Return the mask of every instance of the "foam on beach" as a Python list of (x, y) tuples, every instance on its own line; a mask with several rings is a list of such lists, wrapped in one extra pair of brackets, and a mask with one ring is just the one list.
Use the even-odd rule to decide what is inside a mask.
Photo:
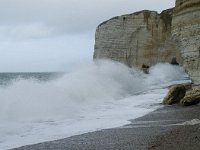
[(175, 83), (188, 82), (188, 76), (184, 73), (184, 69), (180, 67), (167, 64), (157, 64), (150, 69), (149, 74), (145, 74), (135, 68), (129, 68), (122, 64), (105, 60), (103, 61), (98, 61), (88, 64), (80, 65), (75, 67), (69, 72), (57, 79), (46, 82), (39, 82), (33, 79), (18, 79), (14, 81), (8, 86), (0, 88), (0, 145), (0, 149), (7, 149), (29, 144), (58, 139), (93, 131), (109, 128), (118, 127), (129, 123), (128, 120), (140, 117), (162, 106), (160, 104), (167, 91), (166, 87)]

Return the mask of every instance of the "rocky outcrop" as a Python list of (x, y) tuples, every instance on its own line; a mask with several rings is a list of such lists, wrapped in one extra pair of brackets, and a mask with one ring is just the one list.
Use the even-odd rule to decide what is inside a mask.
[(176, 0), (176, 5), (174, 9), (170, 9), (166, 10), (159, 14), (154, 11), (150, 11), (146, 10), (127, 15), (115, 17), (101, 24), (97, 28), (95, 38), (96, 39), (95, 44), (94, 59), (102, 58), (106, 58), (121, 62), (126, 64), (131, 67), (134, 66), (141, 68), (142, 65), (146, 65), (150, 66), (153, 64), (160, 62), (172, 62), (172, 58), (176, 58), (178, 64), (183, 65), (190, 76), (194, 83), (200, 83), (200, 14), (200, 0)]
[[(187, 91), (192, 89), (192, 83), (188, 82), (189, 83), (184, 83), (180, 84), (183, 85)], [(167, 88), (169, 89), (173, 87), (173, 86), (180, 85), (178, 84), (174, 84), (176, 85), (171, 85)]]
[(186, 89), (184, 85), (180, 84), (176, 85), (171, 86), (168, 93), (165, 97), (163, 101), (163, 104), (167, 105), (171, 105), (174, 104), (179, 103), (182, 98), (184, 98), (184, 97), (186, 93)]
[(166, 96), (164, 97), (163, 102), (164, 105), (181, 104), (181, 105), (186, 106), (196, 105), (196, 104), (200, 103), (200, 86), (194, 87), (193, 88), (191, 83), (184, 83), (186, 84), (181, 84), (173, 85), (169, 87), (169, 90)]
[(179, 102), (183, 105), (186, 106), (195, 105), (199, 103), (200, 101), (200, 88), (198, 87), (199, 88), (194, 88), (186, 94), (186, 96)]
[(173, 57), (177, 57), (179, 62), (181, 62), (179, 53), (176, 48), (174, 43), (171, 39), (171, 29), (172, 13), (173, 9), (169, 9), (164, 11), (160, 14), (154, 11), (150, 11), (146, 10), (126, 15), (115, 17), (101, 24), (97, 28), (95, 38), (95, 46), (94, 59), (99, 58), (107, 58), (124, 63), (131, 67), (133, 66), (140, 67), (143, 65), (147, 65), (150, 66), (158, 62), (170, 62)]
[(176, 43), (177, 47), (181, 53), (181, 55), (183, 59), (183, 66), (187, 69), (188, 73), (195, 83), (200, 83), (200, 0), (176, 0), (176, 6), (173, 13), (172, 28), (172, 37), (173, 39)]

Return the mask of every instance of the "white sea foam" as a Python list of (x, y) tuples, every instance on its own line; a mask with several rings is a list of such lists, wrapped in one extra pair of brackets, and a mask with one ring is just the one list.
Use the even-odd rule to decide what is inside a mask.
[(128, 123), (128, 119), (133, 119), (144, 115), (161, 106), (158, 105), (162, 100), (167, 91), (164, 87), (173, 83), (185, 81), (187, 76), (184, 72), (184, 69), (180, 67), (167, 64), (157, 64), (150, 69), (150, 74), (147, 75), (133, 68), (127, 68), (125, 65), (118, 63), (105, 60), (103, 61), (98, 61), (90, 64), (86, 64), (74, 67), (71, 71), (60, 78), (49, 82), (41, 83), (31, 79), (14, 81), (10, 86), (0, 88), (0, 149), (5, 149), (12, 148), (28, 144), (36, 143), (49, 140), (53, 140), (96, 130), (120, 126)]
[(182, 125), (193, 125), (200, 124), (200, 120), (198, 119), (193, 119), (189, 121), (187, 121), (181, 124)]

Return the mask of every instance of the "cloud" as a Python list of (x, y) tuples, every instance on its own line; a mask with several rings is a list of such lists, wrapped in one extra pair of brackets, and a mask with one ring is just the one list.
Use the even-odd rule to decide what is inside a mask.
[(25, 39), (43, 38), (53, 35), (54, 31), (54, 28), (52, 27), (45, 26), (44, 24), (38, 23), (34, 23), (30, 24), (20, 24), (14, 25), (16, 24), (4, 25), (0, 25), (0, 38), (3, 39), (7, 38), (18, 39), (22, 40)]
[(71, 64), (75, 62), (77, 63), (81, 61), (85, 61), (89, 60), (92, 61), (93, 45), (93, 39), (92, 41), (93, 36), (88, 35), (84, 35), (74, 36), (75, 35), (65, 36), (60, 36), (48, 38), (33, 39), (25, 40), (14, 40), (10, 41), (10, 40), (4, 41), (6, 40), (0, 40), (0, 72), (8, 72), (19, 71), (17, 72), (26, 71), (66, 71)]
[[(94, 31), (96, 26), (103, 21), (117, 15), (120, 15), (126, 13), (131, 13), (139, 10), (146, 9), (151, 9), (160, 11), (163, 9), (168, 8), (173, 6), (176, 0), (114, 0), (0, 0), (0, 24), (8, 25), (19, 24), (33, 24), (38, 23), (44, 24), (49, 28), (54, 28), (54, 34), (71, 34), (83, 32), (87, 32), (92, 30)], [(40, 35), (43, 36), (43, 34)]]
[(94, 45), (94, 39), (95, 27), (102, 22), (115, 16), (130, 13), (141, 10), (146, 9), (161, 11), (161, 10), (172, 7), (176, 0), (0, 0), (0, 67), (0, 71), (63, 71), (70, 66), (71, 63), (75, 63), (86, 60), (92, 61), (92, 56)]

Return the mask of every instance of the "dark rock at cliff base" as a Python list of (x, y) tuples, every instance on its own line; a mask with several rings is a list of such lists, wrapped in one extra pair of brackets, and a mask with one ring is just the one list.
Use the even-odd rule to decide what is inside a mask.
[(186, 93), (186, 89), (184, 85), (180, 84), (172, 86), (171, 86), (168, 93), (165, 97), (163, 101), (163, 104), (167, 105), (171, 105), (174, 104), (179, 103), (182, 98), (184, 98), (184, 97)]
[(174, 65), (179, 65), (179, 64), (174, 56), (171, 61), (171, 64)]
[(181, 104), (185, 106), (195, 105), (199, 103), (200, 101), (200, 88), (196, 88), (187, 93), (185, 97), (180, 101)]
[(142, 71), (146, 74), (150, 73), (149, 72), (149, 68), (151, 68), (147, 65), (143, 64), (142, 67)]

